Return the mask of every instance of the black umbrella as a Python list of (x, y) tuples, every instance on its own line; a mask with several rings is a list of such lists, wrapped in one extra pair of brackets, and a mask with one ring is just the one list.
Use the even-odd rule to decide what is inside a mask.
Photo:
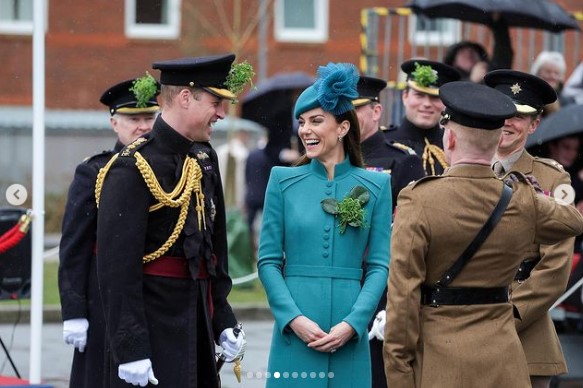
[(314, 78), (303, 72), (286, 72), (277, 74), (256, 85), (256, 89), (248, 93), (242, 100), (242, 117), (246, 119), (254, 121), (269, 129), (273, 129), (274, 123), (274, 118), (288, 115), (291, 124), (293, 106), (295, 102), (296, 94), (301, 91), (314, 82)]
[(492, 13), (499, 12), (510, 27), (522, 27), (548, 30), (554, 32), (558, 32), (568, 29), (580, 29), (575, 18), (557, 4), (549, 0), (412, 0), (408, 5), (414, 13), (421, 14), (430, 18), (449, 18), (488, 25), (493, 22)]
[(528, 137), (526, 148), (539, 146), (546, 142), (570, 135), (574, 135), (583, 134), (583, 105), (577, 104), (572, 104), (562, 108), (543, 119), (534, 133)]

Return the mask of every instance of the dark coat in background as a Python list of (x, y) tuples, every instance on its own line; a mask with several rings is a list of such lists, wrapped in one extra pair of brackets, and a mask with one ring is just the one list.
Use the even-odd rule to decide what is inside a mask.
[(95, 255), (97, 220), (97, 209), (95, 199), (95, 184), (98, 172), (123, 145), (118, 142), (113, 150), (103, 152), (88, 158), (76, 168), (73, 180), (70, 186), (62, 225), (62, 236), (60, 241), (59, 286), (62, 316), (63, 320), (86, 318), (89, 323), (86, 349), (81, 353), (75, 348), (69, 385), (70, 387), (103, 388), (105, 322), (97, 282), (97, 271)]
[[(438, 125), (429, 129), (422, 129), (417, 127), (406, 118), (404, 118), (400, 126), (395, 126), (391, 125), (385, 133), (388, 138), (397, 142), (413, 148), (416, 154), (420, 156), (423, 160), (426, 143), (426, 139), (431, 144), (436, 146), (443, 150), (443, 129)], [(423, 163), (425, 164), (424, 169), (427, 175), (442, 175), (444, 168), (436, 159), (434, 166), (435, 174), (433, 172), (428, 161)]]

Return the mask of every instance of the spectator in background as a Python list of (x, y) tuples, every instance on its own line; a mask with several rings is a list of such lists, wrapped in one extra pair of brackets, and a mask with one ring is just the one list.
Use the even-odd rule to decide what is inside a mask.
[[(552, 51), (542, 51), (537, 57), (531, 66), (530, 73), (544, 80), (553, 87), (558, 96), (561, 96), (566, 69), (566, 63), (564, 57), (560, 52)], [(557, 111), (562, 106), (568, 103), (560, 98), (553, 103), (546, 105), (543, 109), (542, 117), (548, 116), (548, 115)]]
[(565, 104), (570, 103), (583, 104), (583, 60), (575, 69), (567, 80), (562, 91), (561, 98), (565, 100)]
[(508, 26), (505, 20), (496, 13), (492, 15), (493, 23), (489, 26), (492, 31), (494, 43), (493, 53), (491, 59), (483, 46), (478, 43), (470, 41), (462, 41), (452, 45), (448, 49), (445, 55), (443, 62), (457, 69), (462, 75), (461, 79), (481, 83), (486, 72), (497, 69), (511, 69), (514, 53), (513, 53)]

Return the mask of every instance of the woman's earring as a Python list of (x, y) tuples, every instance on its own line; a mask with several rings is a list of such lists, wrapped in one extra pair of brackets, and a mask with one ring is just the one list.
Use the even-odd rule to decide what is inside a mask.
[(343, 138), (342, 136), (338, 136), (338, 141), (339, 143), (342, 142)]

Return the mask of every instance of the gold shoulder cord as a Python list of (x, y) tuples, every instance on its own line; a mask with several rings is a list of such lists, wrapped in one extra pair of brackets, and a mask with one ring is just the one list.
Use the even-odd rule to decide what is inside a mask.
[[(206, 221), (204, 215), (204, 195), (201, 184), (202, 176), (202, 171), (198, 163), (194, 158), (187, 156), (182, 169), (182, 173), (179, 181), (173, 191), (169, 193), (165, 192), (160, 185), (151, 167), (139, 152), (134, 153), (136, 160), (136, 165), (150, 191), (158, 203), (149, 208), (150, 213), (165, 206), (172, 207), (180, 207), (180, 211), (177, 223), (172, 233), (164, 244), (154, 252), (146, 255), (143, 258), (144, 263), (155, 260), (164, 254), (176, 241), (184, 226), (192, 193), (194, 192), (196, 201), (196, 208), (199, 230), (206, 229)], [(97, 205), (99, 207), (100, 194), (105, 177), (112, 164), (117, 158), (117, 153), (99, 172), (96, 182), (95, 194)]]
[(435, 175), (435, 162), (434, 157), (444, 169), (450, 166), (448, 164), (446, 161), (444, 152), (439, 146), (429, 143), (428, 139), (424, 138), (426, 144), (424, 150), (422, 158), (423, 160), (423, 167), (426, 172), (428, 161), (431, 168), (431, 175)]

